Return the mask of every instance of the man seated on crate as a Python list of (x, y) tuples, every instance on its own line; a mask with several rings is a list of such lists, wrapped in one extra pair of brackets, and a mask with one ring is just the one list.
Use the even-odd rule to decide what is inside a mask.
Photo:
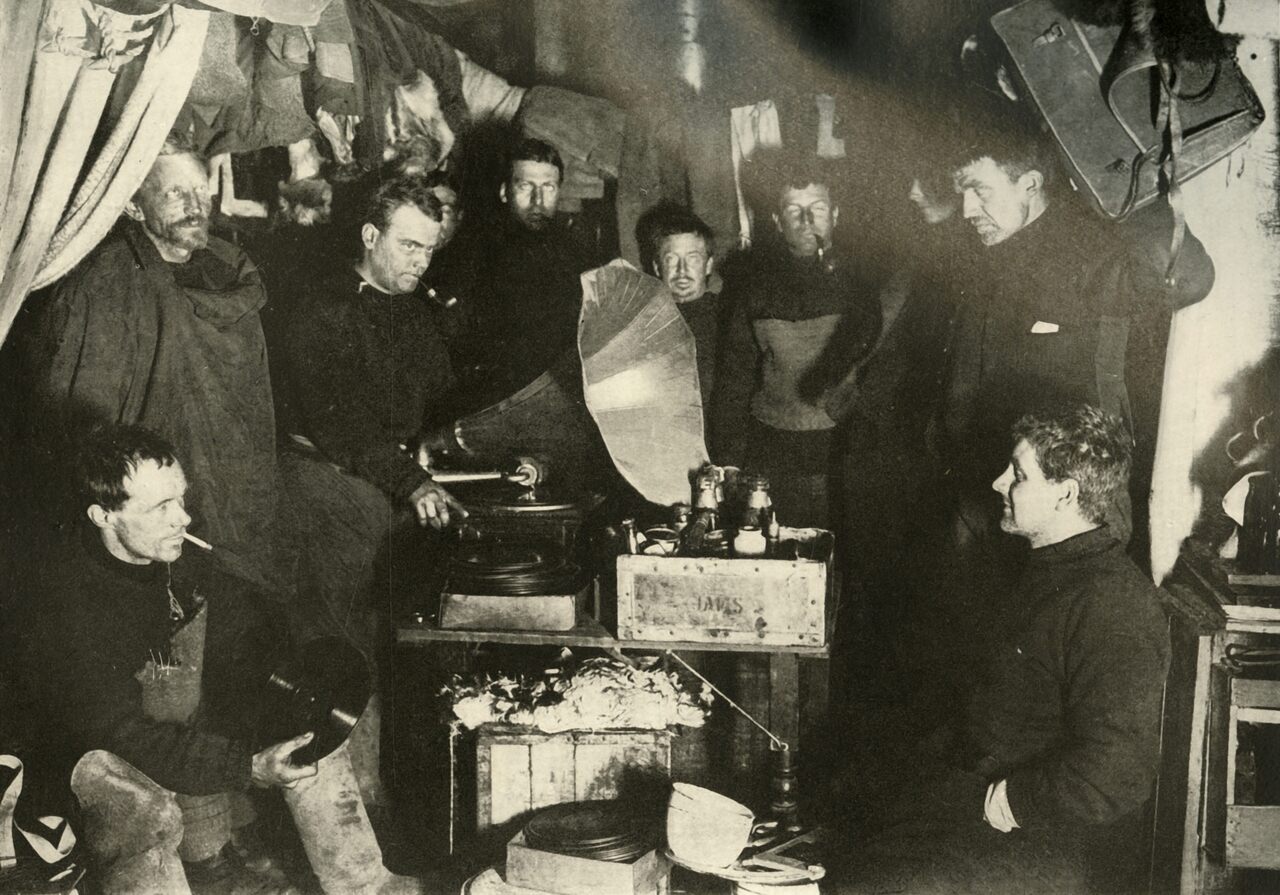
[(321, 271), (304, 287), (310, 303), (296, 309), (285, 327), (283, 364), (292, 386), (296, 415), (280, 464), (291, 493), (307, 511), (300, 513), (300, 591), (311, 600), (300, 623), (303, 633), (341, 633), (370, 654), (375, 653), (377, 620), (370, 607), (381, 583), (412, 583), (419, 569), (405, 564), (427, 548), (418, 546), (409, 519), (439, 529), (467, 514), (450, 493), (432, 480), (413, 454), (427, 414), (455, 382), (446, 345), (420, 288), (443, 229), (444, 210), (425, 179), (403, 175), (382, 183), (369, 197), (363, 212), (357, 263), (335, 272)]
[(2, 645), (7, 675), (2, 711), (4, 745), (28, 763), (28, 781), (73, 794), (80, 811), (75, 825), (87, 847), (99, 886), (105, 893), (182, 892), (199, 882), (280, 887), (287, 880), (263, 858), (249, 871), (227, 850), (183, 868), (196, 838), (183, 816), (193, 807), (209, 813), (212, 797), (257, 788), (282, 790), (322, 887), (333, 894), (418, 891), (416, 882), (386, 871), (355, 781), (346, 744), (314, 765), (295, 765), (291, 755), (312, 740), (312, 732), (261, 747), (254, 742), (259, 693), (275, 664), (287, 653), (287, 634), (270, 616), (264, 595), (216, 567), (207, 554), (185, 555), (188, 479), (171, 445), (144, 427), (120, 425), (95, 430), (85, 439), (76, 465), (82, 518), (32, 560), (4, 624)]
[[(1102, 519), (1106, 503), (1126, 486), (1132, 450), (1129, 433), (1120, 418), (1083, 404), (1068, 410), (1024, 416), (1013, 427), (1013, 450), (1005, 470), (992, 484), (1002, 503), (1001, 528), (1030, 542), (1030, 556), (1011, 603), (1015, 608), (960, 721), (911, 750), (886, 749), (887, 762), (869, 756), (850, 765), (860, 790), (846, 802), (854, 805), (846, 868), (835, 876), (844, 892), (1089, 892), (1100, 878), (1128, 892), (1117, 867), (1139, 870), (1129, 839), (1151, 794), (1157, 770), (1163, 685), (1169, 661), (1167, 626), (1155, 587), (1138, 570)], [(1115, 866), (1100, 872), (1100, 860), (1115, 855)]]

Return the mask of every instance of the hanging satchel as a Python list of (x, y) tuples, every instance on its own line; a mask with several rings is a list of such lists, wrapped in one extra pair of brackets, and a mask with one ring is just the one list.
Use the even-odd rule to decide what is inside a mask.
[(990, 23), (1011, 57), (1025, 96), (1041, 113), (1060, 149), (1074, 184), (1103, 216), (1117, 220), (1154, 201), (1165, 188), (1171, 192), (1243, 144), (1265, 119), (1261, 103), (1232, 55), (1205, 61), (1156, 59), (1148, 36), (1129, 24), (1101, 26), (1072, 19), (1051, 0), (1028, 0), (993, 16)]

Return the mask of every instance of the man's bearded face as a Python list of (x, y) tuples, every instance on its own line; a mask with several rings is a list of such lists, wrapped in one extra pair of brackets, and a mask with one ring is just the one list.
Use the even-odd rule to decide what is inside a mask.
[(680, 233), (666, 237), (659, 247), (657, 259), (654, 263), (656, 275), (662, 278), (676, 302), (684, 302), (696, 300), (706, 292), (708, 276), (711, 272), (713, 261), (704, 238), (696, 233)]
[(182, 152), (158, 157), (135, 199), (142, 214), (144, 225), (155, 239), (185, 253), (204, 248), (208, 244), (211, 207), (207, 173), (196, 157)]
[(509, 182), (503, 185), (502, 200), (506, 202), (513, 216), (526, 228), (533, 231), (544, 230), (551, 225), (557, 210), (561, 177), (559, 171), (552, 163), (524, 160), (518, 160), (513, 163)]

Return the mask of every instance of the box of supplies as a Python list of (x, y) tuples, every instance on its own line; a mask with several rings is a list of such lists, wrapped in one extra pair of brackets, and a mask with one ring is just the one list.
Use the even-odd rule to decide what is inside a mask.
[(837, 604), (833, 571), (834, 536), (823, 529), (783, 529), (779, 543), (786, 558), (675, 557), (624, 554), (617, 558), (617, 635), (620, 640), (631, 640), (736, 645), (749, 644), (821, 648), (827, 645), (829, 622)]

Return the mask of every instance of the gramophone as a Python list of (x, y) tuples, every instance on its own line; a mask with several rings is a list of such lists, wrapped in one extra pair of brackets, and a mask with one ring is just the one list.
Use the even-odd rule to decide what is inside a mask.
[[(437, 429), (424, 439), (418, 458), (470, 511), (454, 560), (464, 556), (464, 565), (450, 564), (451, 581), (466, 579), (470, 597), (502, 595), (476, 593), (476, 588), (507, 590), (511, 596), (529, 596), (530, 581), (548, 581), (564, 588), (568, 571), (582, 563), (583, 555), (577, 534), (587, 516), (602, 503), (601, 492), (620, 476), (646, 500), (664, 506), (688, 499), (688, 473), (707, 461), (693, 336), (663, 284), (621, 260), (582, 274), (583, 296), (576, 351), (567, 351), (552, 368), (504, 400)], [(525, 628), (511, 604), (496, 603), (484, 613), (483, 627), (502, 623)], [(481, 626), (471, 615), (459, 622), (458, 604), (447, 586), (441, 626)]]

